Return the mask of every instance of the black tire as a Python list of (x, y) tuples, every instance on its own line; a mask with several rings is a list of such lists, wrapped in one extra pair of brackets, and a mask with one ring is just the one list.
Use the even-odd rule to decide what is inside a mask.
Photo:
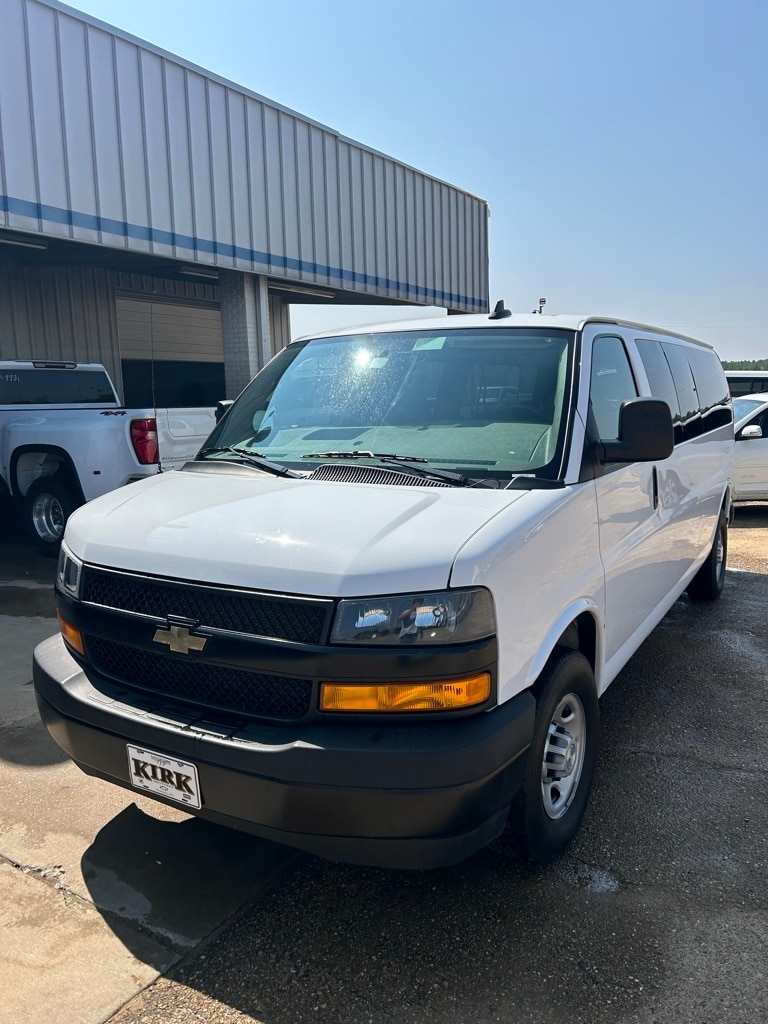
[[(560, 648), (553, 655), (534, 689), (537, 705), (533, 742), (529, 751), (525, 779), (521, 790), (512, 806), (505, 830), (494, 845), (499, 852), (539, 864), (549, 863), (563, 852), (576, 834), (585, 812), (594, 775), (597, 753), (599, 721), (598, 701), (593, 671), (588, 661), (581, 653)], [(550, 739), (550, 726), (555, 727)], [(545, 771), (545, 758), (550, 768)]]
[(718, 599), (723, 591), (727, 558), (728, 536), (728, 525), (726, 517), (721, 513), (710, 552), (707, 558), (687, 587), (687, 592), (691, 600), (698, 602), (712, 601)]
[(67, 519), (77, 507), (77, 503), (65, 482), (58, 478), (58, 473), (35, 481), (28, 490), (24, 500), (24, 520), (27, 533), (33, 543), (42, 552), (53, 556), (57, 556)]

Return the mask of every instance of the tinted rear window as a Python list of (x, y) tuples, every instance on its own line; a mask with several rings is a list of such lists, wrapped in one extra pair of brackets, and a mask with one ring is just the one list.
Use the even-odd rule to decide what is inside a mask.
[(662, 343), (662, 348), (670, 366), (678, 399), (681, 414), (682, 430), (682, 436), (678, 437), (676, 431), (676, 440), (687, 440), (700, 434), (700, 426), (693, 421), (699, 418), (699, 402), (690, 365), (686, 357), (686, 353), (682, 346), (668, 343)]
[(703, 431), (707, 431), (730, 422), (732, 418), (730, 403), (730, 395), (725, 375), (718, 357), (713, 350), (691, 347), (686, 353), (693, 373), (703, 419)]
[(115, 397), (105, 372), (74, 369), (28, 368), (6, 368), (0, 369), (0, 405), (28, 405), (115, 404)]
[(675, 430), (675, 437), (676, 443), (682, 440), (682, 429), (679, 403), (671, 370), (659, 343), (655, 341), (638, 339), (637, 344), (639, 353), (648, 377), (652, 395), (667, 402), (672, 413)]

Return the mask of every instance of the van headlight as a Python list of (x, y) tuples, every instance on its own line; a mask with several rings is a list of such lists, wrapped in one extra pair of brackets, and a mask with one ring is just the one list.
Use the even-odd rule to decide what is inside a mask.
[(71, 552), (63, 542), (60, 549), (57, 571), (57, 586), (64, 594), (75, 599), (79, 598), (80, 585), (83, 563), (71, 553)]
[(487, 589), (475, 588), (345, 600), (339, 602), (330, 641), (341, 644), (398, 645), (459, 644), (479, 640), (495, 634), (495, 619), (492, 598)]

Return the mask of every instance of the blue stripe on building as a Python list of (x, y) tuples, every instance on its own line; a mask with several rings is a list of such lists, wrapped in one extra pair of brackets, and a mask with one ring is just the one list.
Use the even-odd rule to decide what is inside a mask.
[(388, 279), (251, 249), (244, 247), (136, 224), (0, 194), (0, 210), (37, 221), (41, 220), (188, 250), (193, 253), (202, 253), (242, 260), (265, 267), (269, 270), (289, 270), (316, 275), (334, 281), (362, 284), (392, 292), (406, 293), (420, 300), (426, 299), (439, 306), (472, 306), (483, 312), (489, 308), (487, 302), (481, 299), (443, 292)]

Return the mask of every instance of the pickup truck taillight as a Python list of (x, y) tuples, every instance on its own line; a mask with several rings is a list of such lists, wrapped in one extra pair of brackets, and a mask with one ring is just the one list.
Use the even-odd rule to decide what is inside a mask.
[(158, 437), (156, 420), (152, 418), (131, 420), (130, 431), (131, 441), (139, 463), (143, 465), (157, 464), (159, 460), (158, 453)]

